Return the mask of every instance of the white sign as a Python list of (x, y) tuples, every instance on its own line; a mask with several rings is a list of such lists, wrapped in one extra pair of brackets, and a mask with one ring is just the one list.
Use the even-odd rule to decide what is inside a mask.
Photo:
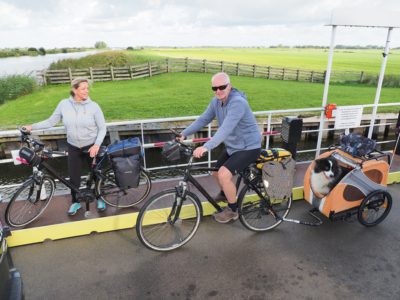
[(359, 127), (361, 123), (361, 119), (363, 111), (363, 107), (361, 106), (350, 106), (342, 107), (338, 106), (336, 112), (335, 129), (346, 129), (350, 128)]

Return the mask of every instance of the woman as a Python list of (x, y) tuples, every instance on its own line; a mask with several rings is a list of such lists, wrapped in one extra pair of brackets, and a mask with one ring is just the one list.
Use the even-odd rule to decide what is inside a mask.
[[(89, 81), (84, 78), (75, 78), (71, 84), (71, 97), (65, 99), (60, 102), (51, 116), (47, 120), (26, 126), (27, 130), (32, 130), (49, 128), (54, 126), (62, 120), (66, 130), (68, 147), (68, 171), (71, 183), (79, 188), (82, 170), (82, 165), (86, 163), (90, 164), (91, 158), (96, 156), (102, 143), (106, 133), (106, 126), (104, 116), (101, 109), (98, 104), (92, 101), (89, 97)], [(82, 207), (76, 196), (75, 192), (71, 190), (72, 200), (72, 204), (68, 211), (68, 215), (74, 215)], [(97, 209), (102, 212), (106, 207), (105, 202), (101, 199), (97, 199)]]

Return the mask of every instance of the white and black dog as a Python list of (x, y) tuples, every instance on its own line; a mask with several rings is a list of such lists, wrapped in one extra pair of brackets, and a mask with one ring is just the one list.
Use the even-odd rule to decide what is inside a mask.
[(340, 167), (335, 159), (331, 157), (328, 157), (315, 160), (314, 168), (311, 172), (311, 187), (313, 191), (316, 196), (323, 196), (327, 195), (334, 186), (340, 181), (342, 172)]

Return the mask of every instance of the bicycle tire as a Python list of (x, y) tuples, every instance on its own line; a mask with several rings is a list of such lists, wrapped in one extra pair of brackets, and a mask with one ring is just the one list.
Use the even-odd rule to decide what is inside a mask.
[[(270, 199), (261, 199), (253, 190), (249, 185), (245, 185), (240, 192), (238, 198), (238, 209), (240, 222), (249, 230), (257, 232), (261, 232), (271, 230), (283, 222), (282, 218), (286, 217), (290, 210), (292, 202), (292, 197), (282, 200), (275, 200), (271, 203)], [(279, 217), (277, 219), (268, 208), (267, 200), (270, 203), (272, 211)], [(252, 195), (245, 195), (252, 192)]]
[(117, 185), (112, 168), (108, 168), (104, 173), (104, 177), (100, 177), (96, 184), (95, 188), (97, 196), (102, 198), (105, 202), (111, 206), (120, 208), (124, 208), (133, 206), (145, 200), (150, 192), (152, 184), (150, 178), (147, 173), (143, 170), (140, 171), (140, 179), (138, 187), (134, 188), (126, 189), (122, 189)]
[(376, 225), (382, 222), (386, 218), (390, 211), (392, 206), (392, 196), (388, 192), (381, 190), (376, 190), (371, 193), (365, 197), (361, 203), (357, 213), (358, 221), (363, 225), (367, 227), (371, 227)]
[[(176, 207), (177, 194), (175, 189), (170, 189), (159, 193), (150, 198), (142, 207), (137, 218), (136, 227), (137, 236), (143, 245), (152, 250), (164, 252), (176, 249), (186, 244), (195, 234), (199, 226), (202, 215), (202, 207), (200, 202), (196, 195), (191, 192), (187, 192), (184, 200), (183, 205), (177, 220), (173, 223), (168, 220), (172, 212)], [(177, 215), (172, 215), (173, 219)]]
[[(44, 176), (42, 179), (42, 184), (38, 185), (32, 177), (25, 182), (24, 182), (21, 187), (17, 190), (8, 204), (6, 209), (5, 216), (7, 224), (13, 227), (22, 227), (27, 225), (37, 219), (44, 211), (48, 206), (54, 194), (55, 186), (54, 180), (48, 176)], [(44, 193), (42, 188), (44, 184)]]

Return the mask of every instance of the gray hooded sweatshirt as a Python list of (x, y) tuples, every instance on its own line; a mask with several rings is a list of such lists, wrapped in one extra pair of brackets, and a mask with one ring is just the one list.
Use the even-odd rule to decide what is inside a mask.
[(71, 97), (60, 101), (60, 102), (51, 116), (47, 120), (33, 124), (31, 129), (43, 129), (53, 127), (59, 123), (62, 120), (66, 130), (67, 138), (67, 142), (72, 145), (79, 148), (94, 144), (101, 145), (106, 134), (106, 126), (104, 116), (99, 105), (88, 98), (84, 101), (78, 102), (73, 99), (73, 97)]

